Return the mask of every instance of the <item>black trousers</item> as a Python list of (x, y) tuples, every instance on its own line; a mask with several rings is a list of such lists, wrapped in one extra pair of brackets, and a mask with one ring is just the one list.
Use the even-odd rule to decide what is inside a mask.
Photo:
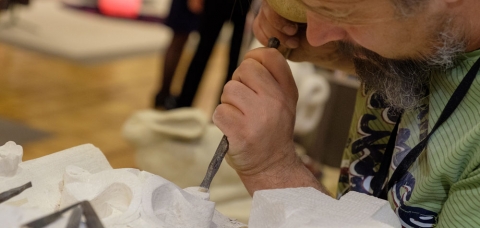
[(195, 54), (191, 62), (185, 77), (181, 93), (177, 102), (177, 107), (187, 107), (191, 106), (199, 85), (208, 61), (211, 55), (213, 48), (225, 21), (231, 21), (233, 24), (233, 33), (230, 45), (228, 71), (225, 79), (225, 83), (229, 81), (238, 65), (238, 61), (244, 32), (246, 16), (252, 0), (205, 0), (204, 10), (201, 19), (199, 31), (200, 37), (199, 43)]

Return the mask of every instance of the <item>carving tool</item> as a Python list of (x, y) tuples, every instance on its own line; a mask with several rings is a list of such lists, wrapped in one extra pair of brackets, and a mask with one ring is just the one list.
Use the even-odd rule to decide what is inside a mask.
[[(200, 183), (200, 187), (199, 191), (206, 192), (207, 192), (210, 187), (210, 185), (222, 162), (229, 148), (229, 143), (227, 137), (224, 135), (221, 140), (211, 161), (207, 170), (207, 172), (201, 184)], [(277, 38), (273, 37), (269, 39), (268, 43), (268, 47), (277, 49), (280, 45), (280, 41)], [(287, 58), (290, 52), (290, 49), (287, 49), (283, 56)]]
[(0, 193), (0, 203), (2, 203), (12, 198), (21, 193), (25, 190), (31, 187), (32, 187), (32, 183), (30, 182), (27, 183), (21, 186), (14, 188), (2, 193)]

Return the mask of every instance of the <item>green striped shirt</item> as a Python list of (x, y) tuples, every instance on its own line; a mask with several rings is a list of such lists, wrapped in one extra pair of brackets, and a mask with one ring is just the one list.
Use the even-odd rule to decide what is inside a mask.
[[(478, 74), (466, 96), (448, 120), (441, 125), (429, 140), (427, 147), (411, 167), (408, 172), (388, 193), (388, 199), (404, 227), (480, 227), (480, 166), (480, 78)], [(355, 110), (342, 162), (339, 186), (339, 197), (347, 189), (372, 194), (370, 182), (380, 165), (386, 145), (397, 118), (377, 95), (373, 93), (368, 93), (362, 88), (358, 93)], [(391, 175), (397, 166), (409, 151), (423, 139), (432, 129), (450, 97), (470, 68), (480, 56), (480, 49), (467, 54), (456, 62), (456, 66), (446, 72), (437, 72), (433, 73), (429, 89), (430, 95), (425, 101), (422, 107), (414, 111), (404, 113), (400, 123), (396, 141), (396, 146), (389, 171)]]

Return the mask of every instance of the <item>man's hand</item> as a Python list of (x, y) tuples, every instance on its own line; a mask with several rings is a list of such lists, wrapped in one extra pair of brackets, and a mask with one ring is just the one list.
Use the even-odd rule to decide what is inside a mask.
[(232, 79), (225, 85), (221, 99), (222, 104), (218, 106), (213, 115), (213, 121), (226, 135), (230, 143), (230, 148), (228, 154), (228, 163), (241, 175), (254, 175), (272, 167), (278, 162), (291, 161), (295, 156), (293, 140), (293, 130), (295, 119), (295, 111), (298, 94), (293, 77), (284, 57), (274, 48), (259, 48), (247, 53), (244, 60), (233, 74)]
[(295, 120), (295, 111), (298, 94), (296, 86), (287, 62), (278, 50), (270, 48), (259, 48), (247, 53), (244, 60), (234, 73), (232, 80), (225, 85), (221, 99), (222, 104), (217, 107), (213, 115), (213, 121), (228, 138), (230, 145), (226, 158), (228, 163), (235, 169), (251, 194), (255, 191), (260, 189), (311, 186), (319, 188), (319, 184), (298, 158), (295, 152), (293, 138), (293, 131)]
[(267, 1), (263, 1), (261, 8), (253, 24), (253, 31), (256, 37), (263, 45), (267, 45), (269, 37), (277, 37), (280, 41), (283, 47), (292, 49), (289, 56), (289, 60), (297, 62), (308, 61), (322, 67), (335, 70), (339, 69), (351, 74), (355, 74), (351, 58), (338, 51), (337, 44), (336, 42), (331, 42), (318, 47), (311, 46), (306, 38), (306, 24), (298, 24), (282, 17), (273, 10), (269, 5)]
[(204, 0), (188, 0), (188, 2), (187, 2), (189, 10), (195, 14), (199, 14), (203, 12), (204, 2)]

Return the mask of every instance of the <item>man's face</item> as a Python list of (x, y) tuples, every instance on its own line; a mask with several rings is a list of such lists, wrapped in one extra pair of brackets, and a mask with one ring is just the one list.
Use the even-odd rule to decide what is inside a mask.
[(411, 109), (416, 107), (418, 103), (425, 95), (424, 87), (428, 80), (428, 76), (433, 69), (449, 67), (457, 54), (464, 51), (463, 32), (454, 26), (453, 16), (448, 12), (446, 7), (436, 0), (421, 0), (414, 12), (409, 15), (402, 15), (402, 8), (396, 8), (391, 0), (301, 0), (307, 8), (307, 39), (312, 46), (319, 46), (329, 42), (338, 42), (341, 51), (348, 53), (353, 59), (357, 73), (363, 80), (367, 86), (380, 92), (392, 106), (401, 109)]

